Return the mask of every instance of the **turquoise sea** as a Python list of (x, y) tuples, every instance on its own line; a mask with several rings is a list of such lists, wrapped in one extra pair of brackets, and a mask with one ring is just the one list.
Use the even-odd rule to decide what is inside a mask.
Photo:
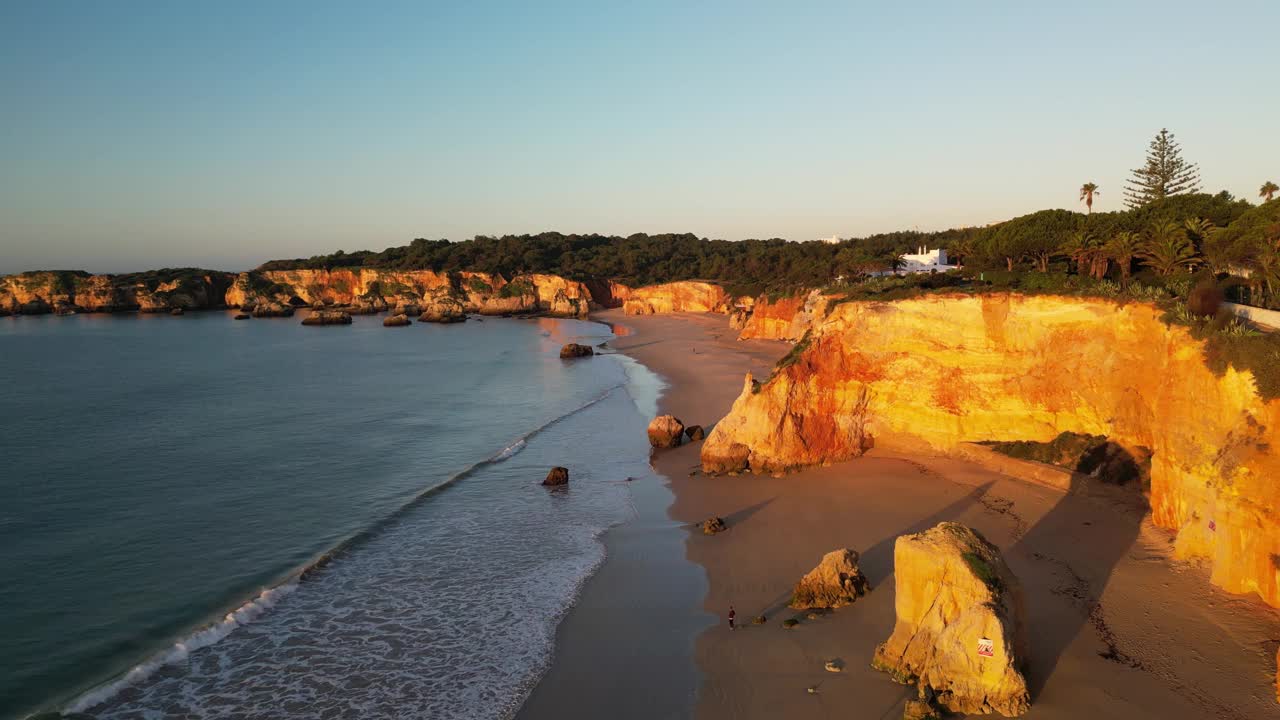
[[(302, 327), (298, 318), (233, 321), (230, 314), (210, 311), (183, 316), (93, 315), (0, 318), (0, 692), (0, 718), (19, 718), (40, 710), (72, 709), (104, 718), (217, 717), (509, 717), (549, 663), (556, 624), (605, 552), (599, 535), (630, 513), (628, 479), (649, 474), (643, 427), (655, 409), (659, 383), (649, 371), (620, 354), (563, 362), (556, 355), (563, 342), (603, 343), (614, 335), (605, 324), (570, 320), (488, 318), (459, 325), (383, 328), (380, 316), (360, 317), (346, 327)], [(548, 490), (539, 483), (553, 464), (571, 468), (569, 489)]]

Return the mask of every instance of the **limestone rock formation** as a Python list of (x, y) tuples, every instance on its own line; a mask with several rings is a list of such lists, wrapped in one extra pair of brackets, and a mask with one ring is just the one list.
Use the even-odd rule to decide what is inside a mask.
[(650, 444), (655, 448), (665, 448), (678, 446), (681, 442), (684, 430), (684, 425), (680, 420), (670, 415), (663, 415), (655, 418), (648, 426), (647, 433)]
[(631, 289), (623, 305), (625, 315), (661, 314), (679, 312), (726, 312), (729, 299), (728, 296), (720, 286), (709, 283), (692, 281), (683, 281)]
[(344, 311), (326, 310), (315, 310), (301, 321), (303, 325), (314, 326), (349, 325), (353, 322), (350, 314)]
[(804, 295), (797, 295), (770, 301), (765, 295), (755, 302), (750, 315), (744, 323), (738, 339), (766, 339), (798, 341), (818, 322), (825, 317), (831, 298), (817, 289)]
[(1252, 373), (1227, 367), (1217, 374), (1206, 365), (1203, 344), (1182, 327), (1164, 324), (1160, 308), (1136, 302), (1122, 304), (1100, 299), (992, 294), (979, 296), (935, 295), (893, 302), (852, 301), (831, 305), (825, 318), (812, 324), (809, 340), (761, 386), (748, 381), (729, 414), (713, 427), (700, 451), (707, 472), (724, 472), (747, 451), (750, 469), (766, 472), (857, 457), (874, 444), (952, 453), (968, 442), (1025, 440), (1046, 443), (1066, 431), (1105, 436), (1122, 447), (1150, 449), (1150, 496), (1153, 522), (1176, 533), (1175, 553), (1181, 558), (1207, 560), (1213, 583), (1233, 593), (1255, 593), (1280, 608), (1280, 576), (1272, 559), (1280, 551), (1280, 444), (1271, 439), (1280, 425), (1280, 401), (1259, 396)]
[(749, 468), (750, 456), (750, 450), (746, 444), (732, 442), (722, 447), (717, 446), (708, 451), (709, 445), (704, 445), (701, 454), (701, 462), (704, 472), (709, 474), (738, 473), (745, 471)]
[(594, 351), (591, 346), (574, 343), (568, 343), (561, 348), (559, 355), (560, 359), (567, 359), (594, 356)]
[(828, 552), (819, 564), (799, 581), (793, 592), (790, 607), (794, 609), (834, 609), (852, 604), (869, 591), (869, 583), (858, 566), (859, 554), (848, 548)]
[(542, 483), (545, 486), (559, 486), (568, 484), (569, 480), (569, 473), (567, 468), (558, 466), (552, 468)]
[(890, 638), (876, 649), (872, 666), (892, 674), (900, 682), (917, 684), (922, 698), (933, 696), (938, 704), (953, 713), (978, 714), (996, 712), (1012, 718), (1029, 710), (1029, 695), (1022, 669), (1029, 654), (1022, 588), (996, 548), (973, 530), (957, 523), (945, 522), (922, 533), (900, 536), (895, 543), (894, 559), (896, 624)]
[(449, 323), (457, 323), (466, 321), (466, 316), (463, 306), (455, 300), (447, 298), (435, 301), (423, 306), (423, 311), (418, 318), (418, 322)]
[(930, 703), (924, 700), (907, 700), (904, 706), (903, 720), (941, 720), (940, 715)]
[(411, 325), (410, 319), (404, 314), (394, 314), (383, 319), (383, 327), (399, 327)]
[(708, 535), (713, 535), (727, 530), (727, 526), (723, 518), (717, 517), (712, 517), (703, 521), (701, 525), (703, 534)]
[(685, 433), (690, 441), (699, 441), (704, 439), (705, 435), (703, 427), (699, 425), (691, 425), (685, 429)]
[(241, 312), (235, 315), (234, 318), (236, 320), (247, 320), (251, 318), (250, 314)]
[(254, 317), (289, 317), (293, 315), (295, 310), (293, 306), (271, 301), (272, 302), (259, 303), (255, 305), (252, 313)]

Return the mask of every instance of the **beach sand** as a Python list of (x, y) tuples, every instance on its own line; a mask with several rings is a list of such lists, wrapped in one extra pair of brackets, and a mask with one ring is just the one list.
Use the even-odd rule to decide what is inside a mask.
[[(637, 485), (637, 519), (605, 535), (609, 556), (560, 627), (555, 662), (522, 711), (521, 717), (775, 718), (784, 717), (898, 718), (910, 690), (868, 667), (875, 645), (887, 638), (894, 623), (892, 550), (894, 538), (950, 519), (975, 527), (1000, 548), (1026, 590), (1031, 641), (1032, 718), (1280, 718), (1274, 685), (1280, 614), (1254, 598), (1227, 594), (1209, 585), (1206, 571), (1172, 559), (1171, 534), (1149, 524), (1134, 493), (1078, 485), (1068, 493), (1004, 476), (965, 461), (874, 451), (863, 458), (775, 478), (770, 476), (708, 477), (697, 471), (700, 444), (655, 452), (654, 467), (666, 480)], [(659, 374), (669, 385), (660, 406), (689, 424), (710, 425), (725, 414), (741, 389), (743, 372), (765, 373), (791, 346), (769, 341), (737, 342), (723, 315), (624, 316), (610, 310), (596, 317), (634, 330), (612, 344)], [(795, 582), (831, 549), (857, 549), (874, 590), (856, 605), (812, 618), (784, 607)], [(726, 518), (730, 530), (708, 538), (691, 528), (711, 514)], [(730, 632), (723, 620), (731, 603), (736, 609), (740, 629)], [(829, 674), (822, 666), (833, 658), (845, 662), (845, 672)], [(798, 617), (798, 627), (784, 630), (781, 620)], [(750, 623), (757, 614), (768, 618), (763, 626)]]

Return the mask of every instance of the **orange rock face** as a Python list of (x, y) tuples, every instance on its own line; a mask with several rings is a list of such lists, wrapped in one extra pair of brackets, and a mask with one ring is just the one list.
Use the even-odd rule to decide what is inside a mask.
[(227, 294), (227, 305), (239, 307), (270, 300), (310, 305), (317, 304), (353, 305), (378, 297), (394, 308), (418, 304), (426, 306), (447, 301), (460, 303), (466, 312), (493, 315), (540, 313), (565, 317), (585, 317), (592, 306), (592, 295), (584, 284), (552, 275), (534, 274), (507, 281), (500, 276), (486, 273), (462, 272), (451, 278), (449, 274), (425, 270), (399, 271), (356, 268), (336, 268), (332, 270), (292, 270), (242, 274)]
[(805, 295), (786, 297), (771, 301), (763, 297), (754, 303), (754, 307), (740, 334), (739, 339), (771, 339), (796, 341), (801, 339), (812, 326), (826, 315), (829, 302), (829, 297), (816, 290)]
[(1070, 298), (994, 295), (978, 297), (932, 297), (888, 303), (848, 302), (834, 307), (825, 319), (815, 324), (803, 353), (759, 388), (749, 378), (729, 415), (716, 425), (702, 448), (703, 465), (710, 473), (736, 464), (745, 451), (750, 468), (766, 472), (858, 456), (876, 442), (951, 452), (961, 443), (988, 440), (1048, 440), (1065, 431), (1104, 435), (1123, 445), (1146, 447), (1153, 452), (1150, 489), (1154, 523), (1175, 531), (1178, 556), (1205, 559), (1212, 567), (1212, 582), (1233, 593), (1255, 593), (1274, 606), (1280, 606), (1280, 460), (1271, 437), (1280, 423), (1280, 401), (1265, 401), (1257, 394), (1251, 374), (1230, 369), (1219, 378), (1205, 366), (1201, 345), (1182, 328), (1166, 326), (1152, 306)]
[(709, 283), (693, 281), (683, 281), (631, 289), (626, 292), (623, 303), (624, 313), (630, 315), (659, 314), (679, 312), (726, 312), (729, 304), (729, 298), (721, 286)]
[(35, 313), (68, 310), (80, 310), (92, 312), (107, 312), (121, 310), (141, 310), (145, 312), (161, 312), (176, 308), (197, 309), (221, 306), (232, 275), (227, 273), (211, 272), (166, 282), (152, 280), (148, 282), (135, 281), (127, 276), (95, 275), (79, 272), (34, 272), (0, 277), (0, 309), (15, 313)]

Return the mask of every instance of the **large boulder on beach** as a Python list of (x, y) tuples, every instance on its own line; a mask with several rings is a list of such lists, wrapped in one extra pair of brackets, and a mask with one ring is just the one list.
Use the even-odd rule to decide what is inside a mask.
[(727, 526), (723, 518), (717, 517), (710, 517), (702, 522), (701, 526), (703, 534), (708, 535), (713, 535), (727, 530)]
[(971, 528), (946, 521), (925, 532), (897, 537), (894, 554), (896, 624), (890, 638), (876, 649), (872, 667), (892, 674), (899, 682), (916, 684), (921, 698), (933, 697), (938, 705), (953, 713), (986, 714), (994, 712), (1012, 718), (1029, 710), (1028, 686), (1022, 671), (1028, 657), (1025, 603), (1020, 583), (1007, 566), (997, 548)]
[(545, 486), (559, 486), (568, 484), (569, 480), (569, 473), (567, 468), (558, 466), (552, 468), (542, 483)]
[(383, 323), (384, 327), (398, 327), (407, 326), (411, 324), (410, 318), (403, 314), (396, 314), (384, 318)]
[(314, 326), (349, 325), (353, 322), (350, 314), (344, 311), (328, 310), (320, 310), (314, 311), (301, 321), (303, 325)]
[(703, 446), (701, 454), (701, 462), (704, 472), (710, 474), (733, 473), (743, 472), (748, 470), (751, 452), (749, 447), (741, 443), (731, 443), (727, 447), (717, 448), (709, 444)]
[(858, 567), (859, 553), (847, 548), (828, 552), (819, 564), (799, 581), (793, 592), (790, 607), (794, 609), (832, 609), (851, 605), (870, 590), (869, 582)]
[(655, 418), (649, 425), (647, 431), (649, 442), (653, 448), (665, 448), (678, 446), (681, 442), (684, 430), (684, 425), (680, 420), (671, 415), (663, 415)]
[(594, 351), (591, 346), (574, 343), (568, 343), (561, 348), (559, 355), (560, 359), (565, 359), (585, 357), (589, 357), (594, 355)]

